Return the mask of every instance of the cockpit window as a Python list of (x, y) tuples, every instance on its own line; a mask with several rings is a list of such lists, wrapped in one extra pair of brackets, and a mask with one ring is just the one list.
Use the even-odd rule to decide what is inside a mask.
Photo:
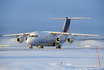
[(40, 36), (36, 35), (29, 35), (29, 37), (33, 37), (38, 38)]
[(36, 35), (34, 36), (37, 38), (40, 36)]

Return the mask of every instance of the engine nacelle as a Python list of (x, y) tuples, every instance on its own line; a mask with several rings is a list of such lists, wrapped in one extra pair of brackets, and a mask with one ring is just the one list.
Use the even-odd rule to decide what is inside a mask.
[(22, 43), (24, 41), (24, 37), (23, 36), (19, 36), (17, 39), (18, 44), (19, 43)]
[(72, 35), (71, 37), (68, 37), (67, 40), (68, 43), (73, 43), (75, 39)]
[(66, 37), (61, 35), (60, 35), (56, 38), (56, 42), (59, 43), (64, 43), (66, 39)]

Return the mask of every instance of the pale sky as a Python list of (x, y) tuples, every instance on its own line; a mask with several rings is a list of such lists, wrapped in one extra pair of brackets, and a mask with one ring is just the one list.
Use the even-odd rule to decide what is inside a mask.
[(104, 0), (0, 0), (0, 34), (8, 34), (21, 33), (37, 31), (61, 31), (64, 23), (64, 20), (50, 20), (50, 18), (55, 18), (72, 17), (87, 17), (91, 19), (87, 20), (71, 20), (71, 23), (69, 31), (71, 33), (93, 34), (104, 35)]

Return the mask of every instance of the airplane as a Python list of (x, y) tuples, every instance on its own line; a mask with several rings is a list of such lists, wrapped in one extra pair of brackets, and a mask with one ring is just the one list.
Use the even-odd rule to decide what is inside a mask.
[(100, 37), (100, 35), (96, 35), (86, 34), (81, 34), (73, 33), (69, 33), (69, 29), (71, 20), (78, 19), (90, 19), (88, 18), (84, 18), (74, 17), (70, 18), (66, 17), (67, 18), (51, 18), (51, 20), (65, 20), (62, 30), (60, 32), (46, 31), (36, 31), (28, 33), (24, 33), (16, 34), (2, 35), (5, 36), (13, 36), (17, 37), (17, 41), (18, 43), (22, 43), (25, 39), (26, 43), (30, 45), (29, 48), (32, 49), (34, 45), (35, 46), (40, 48), (38, 49), (43, 49), (45, 45), (46, 46), (50, 46), (52, 47), (56, 46), (56, 49), (61, 49), (63, 43), (66, 41), (70, 44), (74, 42), (75, 38), (75, 37), (80, 36), (86, 36), (84, 37), (93, 36)]

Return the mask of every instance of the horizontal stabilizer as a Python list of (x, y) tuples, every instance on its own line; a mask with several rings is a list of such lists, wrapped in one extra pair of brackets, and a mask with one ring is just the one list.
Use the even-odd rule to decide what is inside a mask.
[[(83, 18), (75, 17), (71, 17), (73, 18), (68, 18), (66, 19), (91, 19), (89, 18)], [(51, 18), (51, 20), (65, 20), (66, 18), (55, 18)]]

